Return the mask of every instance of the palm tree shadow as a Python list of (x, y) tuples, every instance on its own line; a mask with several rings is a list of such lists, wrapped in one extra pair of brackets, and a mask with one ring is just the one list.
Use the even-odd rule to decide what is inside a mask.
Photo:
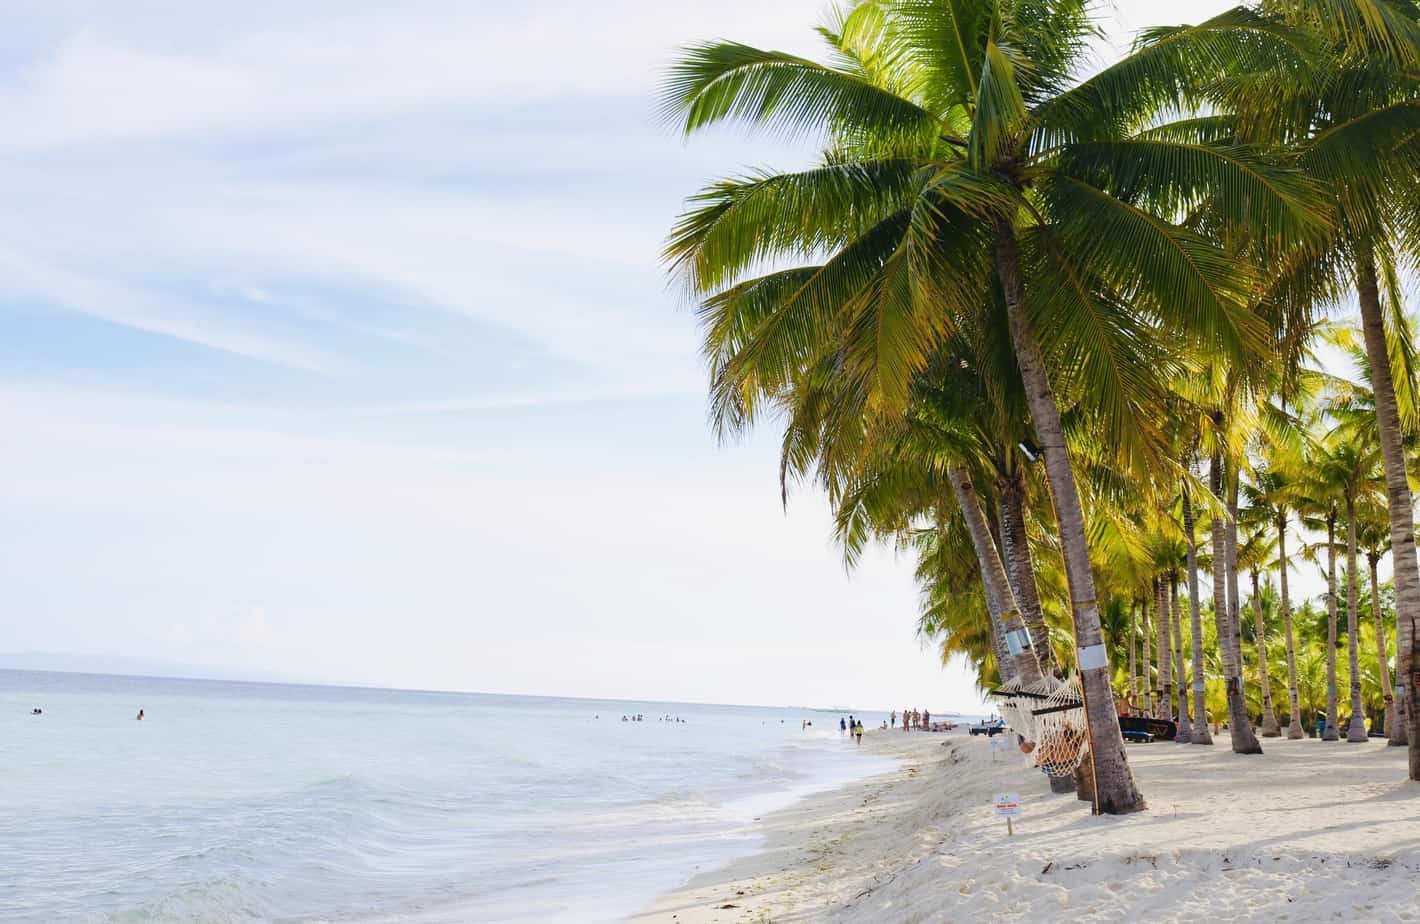
[[(1408, 817), (1391, 820), (1362, 820), (1325, 825), (1306, 831), (1294, 831), (1273, 837), (1261, 839), (1238, 846), (1240, 851), (1249, 849), (1258, 850), (1265, 848), (1280, 846), (1293, 846), (1299, 841), (1314, 836), (1328, 835), (1350, 830), (1371, 829), (1389, 825), (1404, 825), (1406, 830), (1413, 830), (1414, 820)], [(1385, 842), (1384, 849), (1386, 853), (1399, 853), (1415, 847), (1420, 847), (1420, 837), (1405, 839), (1389, 839)], [(1350, 803), (1337, 803), (1349, 807)]]

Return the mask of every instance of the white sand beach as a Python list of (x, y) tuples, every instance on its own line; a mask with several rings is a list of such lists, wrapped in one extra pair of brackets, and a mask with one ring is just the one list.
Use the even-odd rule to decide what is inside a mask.
[[(1095, 817), (1072, 795), (1050, 795), (1043, 776), (1015, 752), (963, 734), (935, 735), (879, 732), (866, 737), (863, 748), (902, 759), (900, 769), (808, 800), (761, 820), (767, 841), (761, 853), (694, 879), (633, 921), (685, 924), (708, 922), (867, 922), (1042, 921), (1420, 921), (1420, 784), (1405, 782), (1405, 751), (1375, 740), (1362, 744), (1265, 739), (1263, 756), (1235, 756), (1223, 742), (1209, 747), (1162, 742), (1129, 747), (1131, 765), (1149, 803), (1149, 811), (1126, 817)], [(1023, 814), (1010, 837), (989, 802), (996, 791), (1019, 792)]]

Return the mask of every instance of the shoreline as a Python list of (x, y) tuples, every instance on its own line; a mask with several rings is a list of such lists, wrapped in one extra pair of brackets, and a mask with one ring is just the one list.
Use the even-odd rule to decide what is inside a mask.
[(876, 825), (902, 808), (895, 800), (914, 797), (932, 777), (929, 767), (951, 755), (953, 745), (967, 737), (964, 727), (952, 733), (930, 733), (869, 729), (861, 747), (866, 754), (899, 762), (896, 768), (807, 796), (762, 817), (756, 825), (764, 841), (758, 850), (717, 868), (698, 873), (682, 885), (660, 896), (645, 910), (627, 920), (636, 924), (706, 924), (713, 922), (779, 920), (777, 913), (811, 914), (820, 907), (809, 895), (809, 890), (823, 887), (817, 875), (844, 839)]
[[(1420, 922), (1414, 883), (1420, 879), (1420, 786), (1405, 781), (1405, 751), (1376, 741), (1359, 744), (1263, 739), (1263, 756), (1234, 756), (1225, 743), (1207, 747), (1162, 742), (1129, 746), (1131, 765), (1151, 808), (1132, 816), (1095, 818), (1073, 794), (1050, 795), (1043, 775), (1012, 748), (957, 732), (945, 734), (885, 733), (865, 737), (863, 750), (900, 760), (899, 768), (803, 800), (760, 819), (760, 851), (695, 877), (628, 920), (637, 924), (728, 924), (732, 922), (833, 921), (854, 924), (1049, 920), (1064, 914), (1083, 921), (1303, 921), (1327, 918), (1352, 921)], [(997, 791), (1019, 792), (1023, 812), (1011, 837), (989, 803)]]

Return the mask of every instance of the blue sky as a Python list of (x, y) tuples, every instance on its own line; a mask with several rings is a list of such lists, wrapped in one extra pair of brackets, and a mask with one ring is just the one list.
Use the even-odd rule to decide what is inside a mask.
[[(498, 691), (735, 701), (974, 707), (972, 688), (960, 667), (944, 670), (916, 643), (910, 564), (880, 550), (851, 578), (843, 573), (820, 499), (802, 491), (785, 515), (778, 503), (772, 432), (721, 449), (707, 427), (693, 316), (676, 298), (656, 254), (681, 201), (709, 176), (759, 165), (792, 166), (806, 155), (728, 131), (687, 147), (654, 122), (655, 79), (678, 44), (720, 35), (811, 54), (820, 2), (542, 2), (515, 6), (460, 2), (186, 4), (11, 0), (0, 52), (0, 422), (8, 446), (0, 458), (0, 580), (7, 589), (0, 651), (137, 657), (299, 679)], [(1113, 13), (1116, 29), (1207, 13), (1224, 5), (1138, 3)]]

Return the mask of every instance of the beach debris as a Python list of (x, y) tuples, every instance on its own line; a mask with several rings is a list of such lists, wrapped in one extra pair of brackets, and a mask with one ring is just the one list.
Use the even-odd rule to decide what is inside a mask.
[(1049, 861), (1041, 871), (1041, 875), (1048, 874), (1054, 865), (1053, 861)]
[(726, 910), (740, 907), (732, 903), (726, 903), (718, 906), (718, 910)]

